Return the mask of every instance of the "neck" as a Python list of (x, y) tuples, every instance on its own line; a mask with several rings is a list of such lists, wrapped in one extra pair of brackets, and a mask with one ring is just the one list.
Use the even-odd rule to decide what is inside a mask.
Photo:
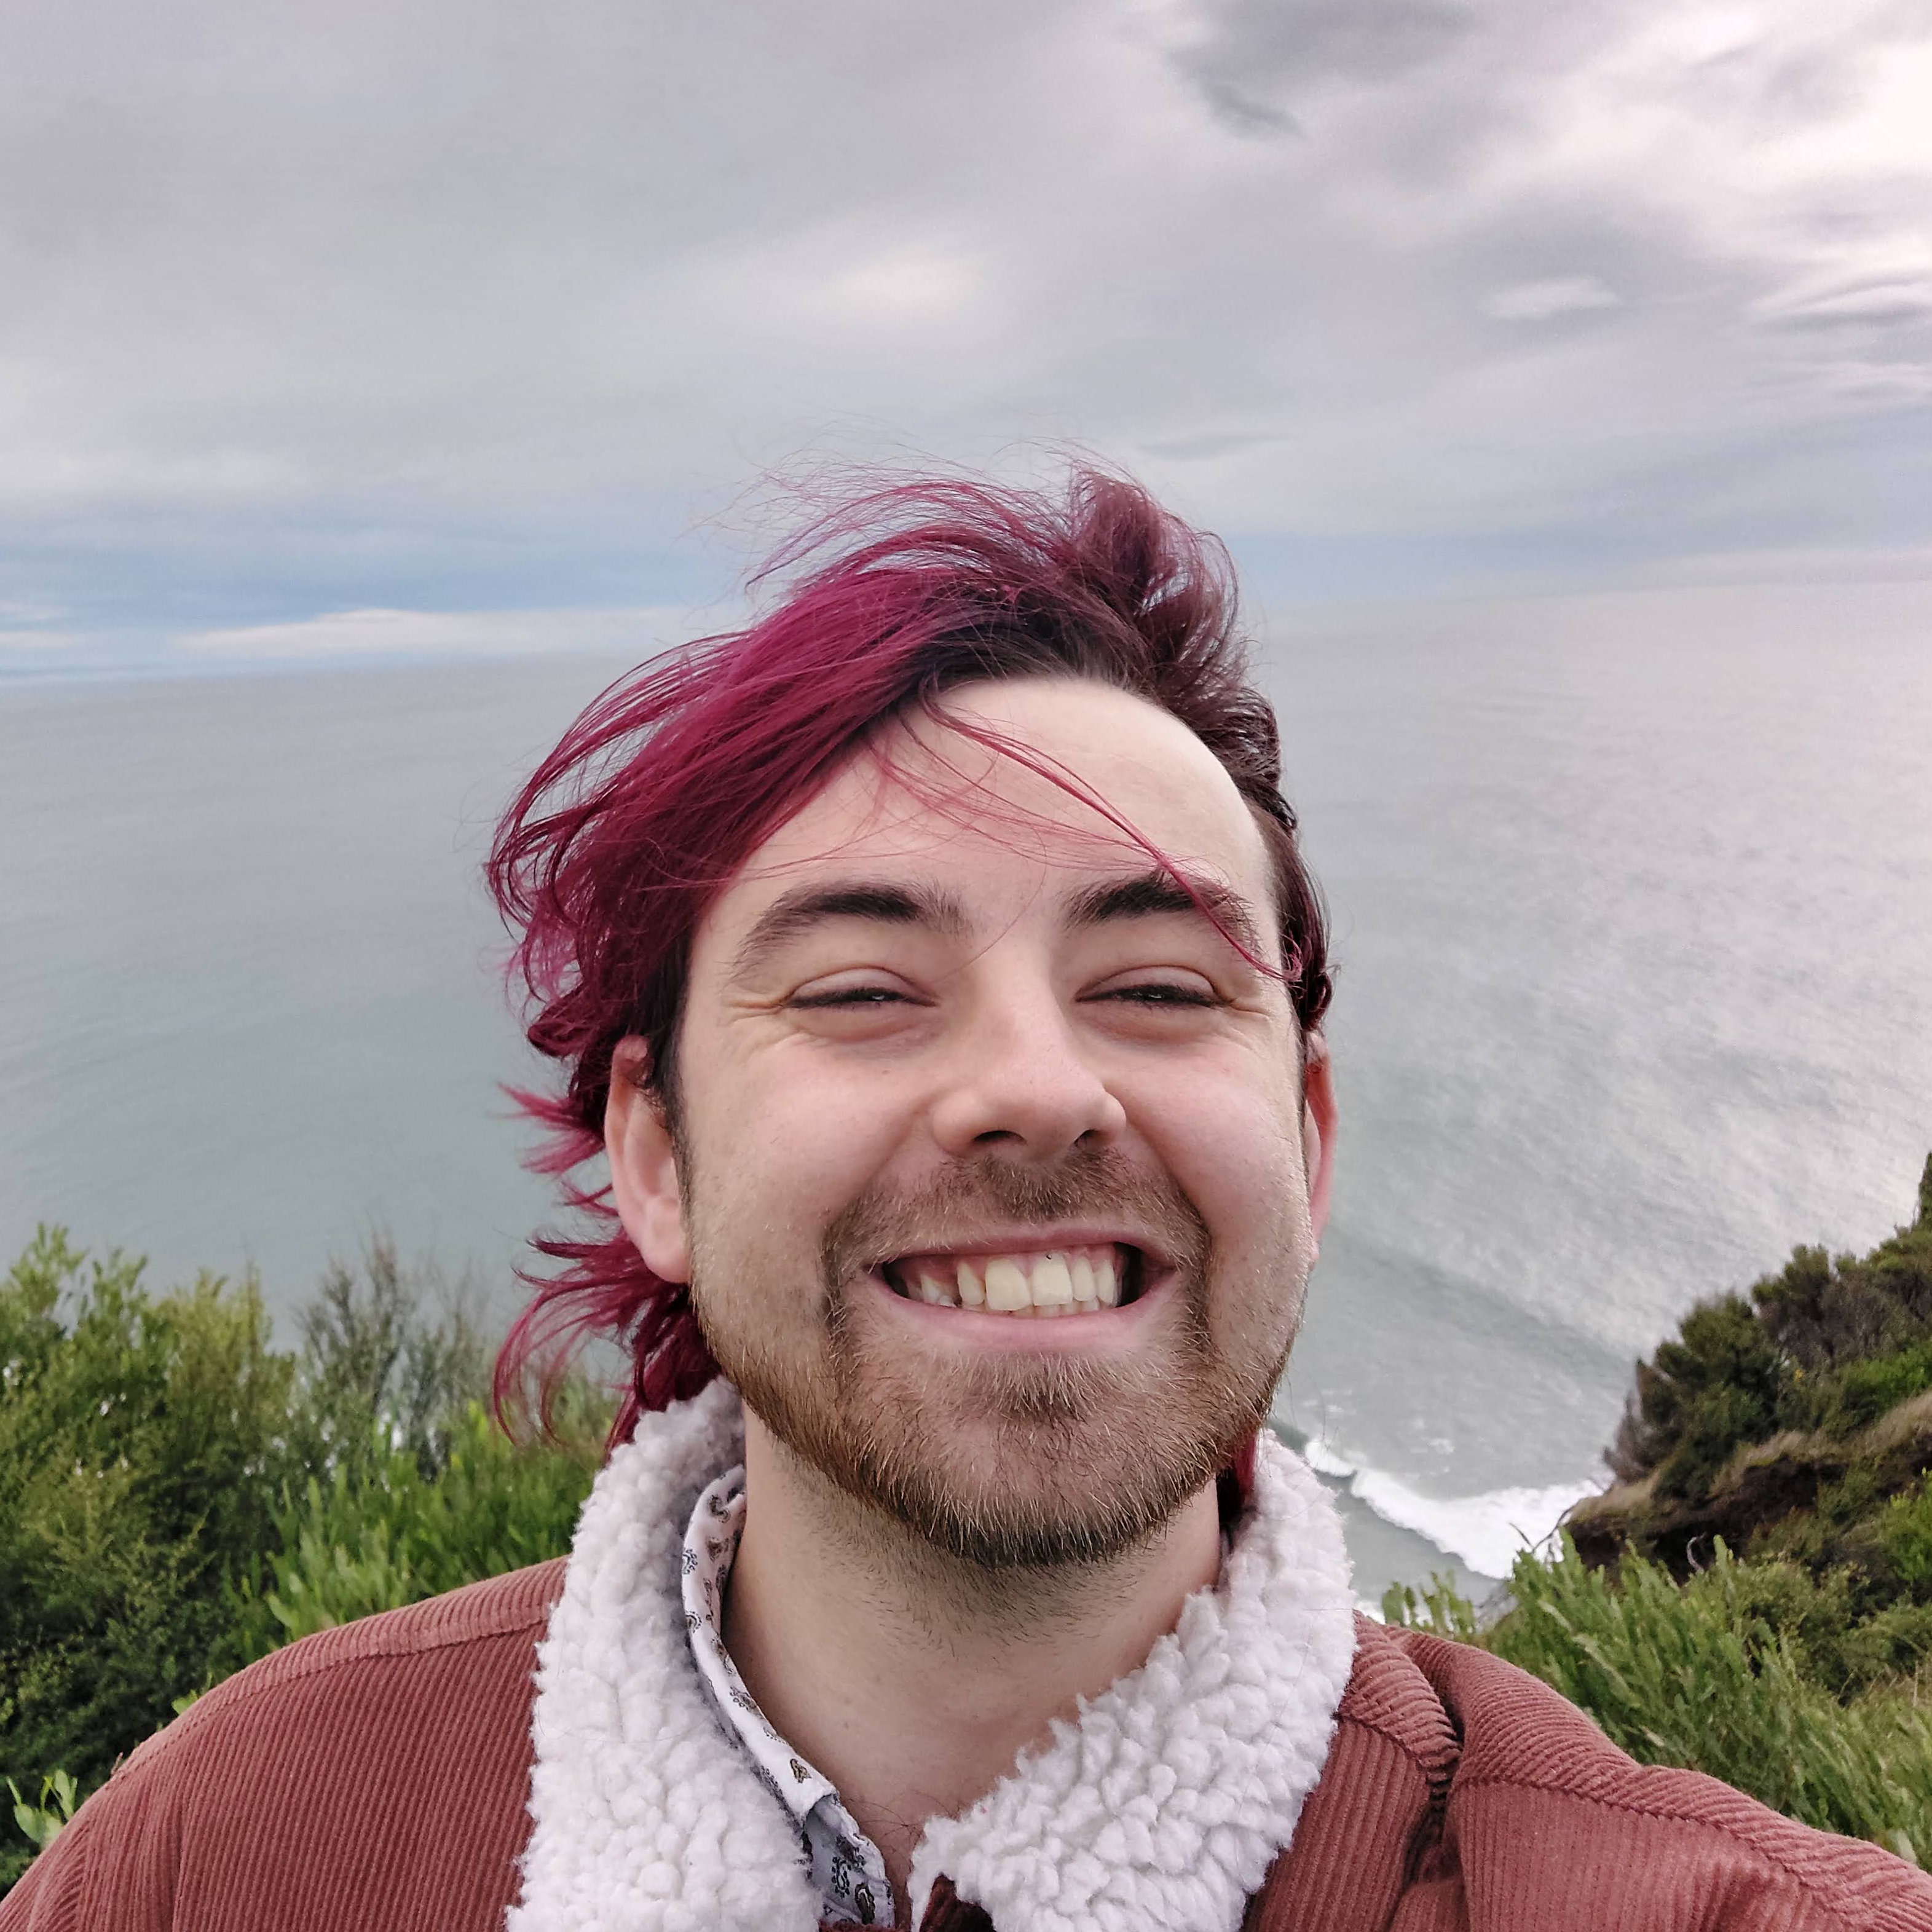
[(1021, 1751), (1046, 1739), (1051, 1724), (1141, 1664), (1156, 1640), (1174, 1627), (1186, 1598), (1216, 1581), (1222, 1552), (1213, 1486), (1195, 1495), (1155, 1536), (1108, 1562), (994, 1573), (962, 1562), (840, 1491), (790, 1454), (748, 1412), (746, 1419), (746, 1516), (724, 1605), (724, 1641), (747, 1687), (779, 1733), (824, 1773), (884, 1856), (893, 1886), (897, 1922), (907, 1922), (907, 1873), (927, 1820), (961, 1813), (1011, 1770)]

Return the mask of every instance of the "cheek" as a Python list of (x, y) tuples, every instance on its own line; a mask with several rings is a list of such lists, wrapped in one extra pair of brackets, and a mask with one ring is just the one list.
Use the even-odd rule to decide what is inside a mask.
[(1300, 1141), (1297, 1086), (1290, 1082), (1200, 1078), (1178, 1083), (1162, 1097), (1150, 1096), (1143, 1114), (1154, 1149), (1206, 1220), (1217, 1251), (1226, 1262), (1234, 1265), (1261, 1249), (1296, 1243), (1298, 1228), (1305, 1228), (1306, 1185)]
[(1172, 1093), (1153, 1148), (1207, 1222), (1214, 1251), (1208, 1322), (1223, 1359), (1256, 1372), (1277, 1360), (1299, 1328), (1306, 1282), (1314, 1250), (1299, 1132), (1298, 1083), (1260, 1078), (1242, 1081), (1196, 1080)]
[(688, 1123), (698, 1183), (695, 1210), (716, 1250), (789, 1254), (806, 1244), (814, 1255), (826, 1224), (874, 1178), (906, 1138), (903, 1124), (860, 1088), (800, 1076), (789, 1067), (770, 1080), (744, 1078), (714, 1090)]

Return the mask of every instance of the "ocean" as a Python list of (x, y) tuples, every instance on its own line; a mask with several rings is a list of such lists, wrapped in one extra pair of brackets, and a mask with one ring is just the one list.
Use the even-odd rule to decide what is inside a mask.
[[(1276, 614), (1266, 647), (1292, 796), (1332, 914), (1337, 989), (1330, 1026), (1342, 1114), (1334, 1214), (1276, 1418), (1342, 1497), (1362, 1598), (1441, 1570), (1478, 1597), (1602, 1471), (1633, 1364), (1699, 1296), (1747, 1286), (1802, 1241), (1861, 1248), (1907, 1216), (1932, 1135), (1932, 641), (1924, 584), (1738, 592), (1694, 589)], [(0, 680), (0, 1254), (54, 1221), (87, 1246), (145, 1252), (158, 1282), (254, 1266), (284, 1318), (332, 1254), (353, 1256), (373, 1232), (490, 1282), (506, 1310), (521, 1242), (549, 1212), (501, 1087), (538, 1074), (502, 997), (502, 941), (476, 878), (495, 814), (520, 776), (621, 664), (564, 656), (211, 676)]]

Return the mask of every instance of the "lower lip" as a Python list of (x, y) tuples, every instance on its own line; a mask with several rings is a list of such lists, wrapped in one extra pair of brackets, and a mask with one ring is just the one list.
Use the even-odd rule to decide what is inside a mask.
[(976, 1351), (1040, 1354), (1089, 1352), (1130, 1346), (1146, 1323), (1146, 1310), (1163, 1298), (1172, 1270), (1165, 1270), (1145, 1282), (1132, 1302), (1090, 1313), (1045, 1318), (1002, 1314), (958, 1306), (939, 1306), (900, 1295), (877, 1270), (866, 1276), (879, 1296), (891, 1304), (897, 1318), (910, 1322), (923, 1339)]

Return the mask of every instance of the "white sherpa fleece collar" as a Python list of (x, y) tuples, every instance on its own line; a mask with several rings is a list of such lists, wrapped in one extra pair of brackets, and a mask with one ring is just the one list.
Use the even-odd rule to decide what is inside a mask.
[[(1354, 1638), (1348, 1566), (1334, 1507), (1304, 1465), (1264, 1432), (1251, 1498), (1216, 1589), (1196, 1594), (1140, 1669), (1120, 1679), (960, 1817), (930, 1822), (915, 1854), (910, 1888), (915, 1927), (940, 1874), (1009, 1932), (1234, 1932), (1321, 1773), (1352, 1661)], [(814, 1932), (819, 1916), (792, 1821), (724, 1732), (689, 1655), (677, 1576), (683, 1530), (703, 1486), (742, 1456), (742, 1411), (722, 1380), (692, 1400), (644, 1420), (599, 1475), (584, 1508), (538, 1662), (530, 1840), (508, 1932)]]

